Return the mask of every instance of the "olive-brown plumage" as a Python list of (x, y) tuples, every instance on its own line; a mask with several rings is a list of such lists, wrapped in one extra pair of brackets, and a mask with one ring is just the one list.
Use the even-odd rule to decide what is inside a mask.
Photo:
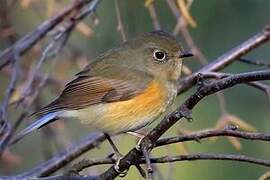
[(111, 134), (138, 130), (159, 117), (173, 102), (177, 93), (176, 81), (181, 76), (182, 59), (180, 58), (183, 53), (181, 47), (174, 37), (167, 33), (162, 31), (156, 31), (143, 34), (132, 40), (123, 44), (119, 47), (108, 51), (98, 57), (81, 71), (77, 74), (75, 79), (67, 83), (59, 97), (36, 113), (39, 118), (36, 122), (21, 133), (22, 136), (37, 128), (49, 122), (56, 117), (75, 117), (83, 123), (96, 128), (106, 133)]

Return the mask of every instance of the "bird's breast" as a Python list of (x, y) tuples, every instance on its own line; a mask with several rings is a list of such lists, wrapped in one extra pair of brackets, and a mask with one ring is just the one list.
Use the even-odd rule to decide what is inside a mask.
[(138, 129), (150, 123), (157, 118), (164, 112), (165, 112), (168, 106), (171, 105), (176, 95), (176, 88), (173, 84), (165, 82), (158, 80), (154, 80), (149, 83), (148, 87), (145, 89), (138, 95), (129, 100), (109, 103), (105, 103), (91, 106), (89, 108), (83, 109), (78, 111), (78, 117), (83, 123), (88, 124), (97, 128), (104, 132), (111, 133), (116, 133), (129, 131)]

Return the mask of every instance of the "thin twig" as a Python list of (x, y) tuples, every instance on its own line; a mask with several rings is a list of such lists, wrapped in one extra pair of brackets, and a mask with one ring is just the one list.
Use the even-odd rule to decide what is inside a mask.
[(84, 153), (96, 147), (97, 145), (105, 140), (105, 137), (103, 133), (90, 133), (85, 139), (78, 143), (74, 144), (62, 151), (56, 154), (55, 154), (53, 158), (45, 162), (38, 165), (32, 169), (17, 176), (15, 177), (22, 178), (30, 178), (28, 177), (34, 178), (49, 175), (53, 173), (73, 160)]
[(174, 0), (166, 0), (166, 2), (171, 10), (176, 19), (180, 18), (180, 14), (178, 9), (176, 5)]
[(262, 31), (256, 34), (236, 47), (227, 52), (220, 56), (216, 59), (212, 61), (208, 64), (204, 66), (200, 69), (191, 75), (184, 78), (179, 81), (178, 91), (178, 95), (179, 94), (187, 90), (191, 87), (196, 83), (196, 79), (198, 75), (198, 73), (202, 73), (214, 71), (218, 71), (226, 67), (232, 63), (238, 58), (246, 54), (255, 48), (263, 44), (269, 40), (270, 36), (270, 26), (266, 26)]
[(252, 60), (244, 58), (239, 58), (238, 60), (245, 63), (253, 65), (261, 66), (266, 67), (270, 67), (270, 63), (265, 61), (257, 60)]
[[(23, 92), (22, 98), (18, 101), (18, 103), (23, 102), (24, 99), (31, 94), (31, 96), (33, 92), (30, 92), (30, 88), (35, 77), (41, 66), (46, 59), (49, 58), (56, 56), (59, 53), (66, 43), (73, 29), (80, 20), (81, 20), (89, 14), (93, 13), (96, 7), (99, 2), (99, 0), (93, 0), (89, 5), (82, 9), (82, 12), (77, 15), (77, 13), (70, 21), (68, 25), (64, 28), (63, 28), (56, 32), (53, 41), (50, 43), (48, 45), (42, 53), (41, 57), (38, 62), (36, 66), (33, 70), (27, 81), (25, 89)], [(8, 127), (8, 133), (5, 134), (4, 138), (1, 139), (0, 146), (0, 156), (7, 144), (8, 144), (14, 130), (11, 126), (11, 124), (7, 124), (3, 127)], [(11, 93), (6, 93), (7, 97), (4, 101), (2, 111), (3, 116), (1, 117), (6, 117), (7, 120), (7, 115), (4, 113), (7, 113), (7, 109), (4, 109), (4, 107), (7, 108), (7, 107)], [(22, 47), (16, 47), (20, 45), (20, 40), (19, 42), (15, 44), (15, 48), (13, 53), (18, 56), (20, 52), (21, 48)], [(45, 84), (47, 78), (46, 76), (42, 79), (45, 81), (41, 81), (39, 87)], [(16, 58), (14, 62), (17, 64), (18, 58)], [(12, 78), (11, 82), (14, 83)], [(8, 90), (11, 89), (12, 91), (12, 88), (8, 88)], [(18, 70), (16, 70), (17, 74)], [(17, 122), (21, 122), (23, 121), (19, 121)], [(13, 78), (14, 76), (11, 77)]]
[(10, 81), (8, 86), (3, 100), (1, 104), (0, 115), (0, 127), (1, 125), (0, 133), (2, 136), (0, 140), (0, 158), (13, 132), (13, 126), (12, 128), (11, 122), (8, 121), (8, 106), (11, 96), (15, 89), (18, 76), (19, 66), (19, 61), (18, 63), (19, 55), (16, 53), (15, 52), (12, 62), (12, 73)]
[(270, 161), (268, 160), (260, 159), (247, 156), (243, 155), (235, 154), (190, 154), (188, 155), (182, 155), (173, 157), (167, 156), (157, 158), (153, 158), (151, 159), (151, 163), (163, 163), (174, 162), (183, 161), (202, 160), (230, 160), (235, 161), (246, 162), (263, 166), (270, 167)]
[(151, 165), (150, 156), (148, 150), (148, 149), (142, 147), (142, 150), (143, 156), (145, 159), (146, 164), (147, 168), (147, 178), (148, 180), (152, 180), (153, 179), (152, 174), (153, 176), (153, 169)]
[(117, 29), (121, 34), (123, 42), (126, 42), (127, 40), (126, 35), (122, 21), (121, 15), (120, 11), (119, 4), (118, 0), (114, 0), (115, 8), (116, 12), (117, 22), (118, 22)]
[(180, 30), (184, 38), (192, 52), (194, 53), (197, 58), (198, 56), (198, 58), (202, 64), (206, 64), (207, 63), (207, 59), (200, 49), (196, 44), (193, 39), (190, 33), (186, 24), (185, 20), (183, 20), (184, 24)]
[[(155, 158), (151, 158), (151, 163), (172, 163), (185, 161), (206, 160), (225, 160), (243, 162), (259, 165), (263, 166), (270, 167), (270, 161), (268, 160), (260, 159), (239, 154), (208, 154), (199, 153), (197, 154), (193, 154), (174, 156), (166, 156)], [(102, 176), (101, 178), (97, 176), (86, 176), (88, 175), (81, 176), (76, 174), (76, 171), (75, 174), (67, 174), (48, 177), (42, 178), (36, 178), (34, 179), (41, 180), (72, 179), (87, 180), (91, 179), (92, 180), (102, 180)], [(75, 168), (80, 171), (86, 168), (90, 167), (94, 165), (108, 164), (112, 164), (115, 162), (109, 158), (105, 158), (107, 159), (93, 160), (86, 160), (81, 164), (76, 164), (79, 166)], [(140, 164), (145, 163), (145, 159), (141, 159), (138, 161)], [(3, 178), (7, 178), (8, 180), (8, 177), (0, 177)]]
[(151, 3), (147, 5), (147, 7), (149, 11), (150, 16), (152, 20), (153, 26), (155, 30), (160, 30), (161, 28), (157, 15), (155, 7), (154, 2), (151, 2)]
[(89, 168), (89, 167), (97, 165), (112, 164), (116, 163), (116, 160), (111, 158), (106, 158), (104, 159), (87, 160), (85, 159), (81, 161), (80, 162), (75, 164), (70, 168), (69, 173), (75, 172), (77, 173), (85, 169), (85, 168)]
[[(177, 6), (173, 0), (166, 0), (167, 3), (172, 12), (176, 18), (177, 19), (177, 23), (174, 29), (173, 34), (176, 36), (181, 31), (182, 34), (186, 42), (193, 53), (198, 57), (199, 61), (203, 64), (207, 63), (207, 60), (205, 56), (195, 43), (188, 30), (186, 20), (185, 22), (185, 18), (181, 17)], [(193, 0), (189, 0), (187, 4), (187, 5), (188, 10), (191, 6), (193, 2)]]
[[(65, 45), (66, 42), (70, 35), (71, 31), (74, 26), (74, 24), (71, 28), (67, 29), (67, 31), (62, 29), (58, 31), (55, 35), (53, 39), (45, 48), (36, 64), (36, 65), (30, 72), (23, 88), (21, 97), (18, 101), (17, 104), (18, 106), (21, 102), (22, 104), (26, 98), (31, 95), (32, 97), (33, 92), (32, 88), (31, 88), (36, 76), (37, 76), (40, 71), (40, 69), (45, 61), (50, 58), (52, 59), (53, 58), (58, 54), (59, 54)], [(46, 84), (44, 83), (46, 80), (48, 75), (45, 75), (40, 82), (40, 84)], [(40, 87), (40, 85), (37, 86)]]
[(217, 94), (216, 92), (216, 95), (218, 98), (220, 108), (221, 114), (222, 115), (226, 114), (227, 112), (226, 107), (226, 103), (225, 96), (222, 92), (218, 92)]
[[(248, 83), (244, 83), (255, 88), (261, 90), (270, 98), (270, 86), (266, 84), (264, 84), (261, 82), (246, 82)], [(230, 76), (228, 75), (232, 75), (231, 73), (227, 73), (213, 72), (206, 72), (202, 74), (201, 73), (201, 78), (211, 78), (220, 79)]]
[(248, 82), (250, 83), (246, 83), (254, 87), (263, 91), (264, 92), (265, 92), (269, 99), (270, 101), (270, 85), (265, 84), (258, 82)]
[(229, 136), (236, 137), (249, 140), (269, 141), (270, 141), (270, 133), (266, 133), (250, 132), (236, 130), (232, 130), (228, 129), (220, 130), (212, 129), (214, 130), (205, 130), (193, 133), (194, 134), (183, 135), (175, 137), (163, 138), (157, 141), (155, 145), (157, 147), (180, 142), (189, 141), (198, 140), (211, 137), (222, 136)]
[[(31, 48), (38, 42), (43, 38), (47, 35), (46, 34), (56, 27), (59, 24), (64, 21), (66, 17), (72, 13), (75, 10), (79, 11), (90, 3), (93, 5), (93, 10), (95, 9), (97, 5), (100, 1), (98, 0), (78, 0), (72, 5), (64, 10), (56, 16), (44, 22), (40, 25), (32, 32), (28, 34), (19, 40), (12, 46), (3, 51), (0, 55), (0, 69), (1, 69), (5, 66), (10, 63), (11, 60), (14, 55), (14, 53), (16, 53), (20, 56), (21, 56)], [(83, 16), (80, 20), (84, 18), (86, 16)]]
[[(53, 85), (53, 86), (58, 88), (63, 87), (63, 86), (65, 82), (62, 80), (55, 78), (57, 77), (48, 76), (46, 83), (47, 84)], [(21, 67), (19, 73), (18, 71), (18, 75), (22, 80), (23, 81), (27, 81), (25, 80), (29, 77), (28, 76), (29, 69), (25, 67)], [(5, 68), (1, 71), (5, 76), (10, 77), (12, 73), (10, 68)], [(45, 78), (43, 76), (43, 74), (39, 73), (37, 73), (35, 79), (35, 80), (39, 82), (43, 80), (41, 79)]]

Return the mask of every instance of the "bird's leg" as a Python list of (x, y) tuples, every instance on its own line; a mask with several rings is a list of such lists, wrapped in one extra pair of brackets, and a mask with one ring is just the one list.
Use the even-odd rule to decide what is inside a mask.
[(119, 151), (118, 149), (112, 140), (109, 134), (105, 133), (104, 134), (106, 138), (110, 144), (114, 152), (117, 157), (118, 158), (122, 158), (123, 156)]
[(137, 137), (141, 139), (145, 137), (145, 135), (141, 133), (129, 131), (127, 132), (126, 133)]
[(136, 148), (139, 152), (140, 150), (140, 145), (142, 140), (145, 136), (145, 135), (140, 133), (129, 131), (125, 133), (127, 133), (127, 134), (135, 136), (138, 138), (139, 138), (139, 140), (137, 144), (136, 143)]
[[(134, 136), (135, 136), (139, 138), (139, 140), (135, 148), (139, 151), (141, 151), (142, 152), (146, 162), (147, 167), (148, 177), (152, 177), (153, 170), (151, 164), (149, 151), (149, 147), (147, 146), (143, 146), (146, 144), (141, 144), (142, 142), (142, 140), (146, 135), (140, 133), (134, 132), (129, 131), (129, 132), (126, 133)], [(146, 175), (144, 174), (146, 173), (141, 174), (144, 178)], [(140, 167), (139, 164), (138, 166)]]
[(118, 172), (120, 177), (124, 177), (126, 175), (127, 171), (127, 170), (123, 172), (119, 171), (119, 165), (120, 161), (123, 157), (123, 155), (121, 154), (116, 146), (112, 140), (109, 134), (105, 133), (104, 134), (106, 138), (110, 144), (113, 150), (115, 155), (116, 155), (117, 160), (115, 166), (114, 164), (114, 169)]

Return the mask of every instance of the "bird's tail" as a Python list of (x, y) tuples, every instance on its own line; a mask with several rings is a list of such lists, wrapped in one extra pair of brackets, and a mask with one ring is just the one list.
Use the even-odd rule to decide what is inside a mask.
[(54, 121), (62, 112), (60, 111), (56, 112), (52, 112), (42, 116), (27, 127), (20, 132), (13, 138), (9, 144), (13, 144), (17, 142), (25, 136), (31, 132), (39, 128), (40, 128), (45, 125)]

